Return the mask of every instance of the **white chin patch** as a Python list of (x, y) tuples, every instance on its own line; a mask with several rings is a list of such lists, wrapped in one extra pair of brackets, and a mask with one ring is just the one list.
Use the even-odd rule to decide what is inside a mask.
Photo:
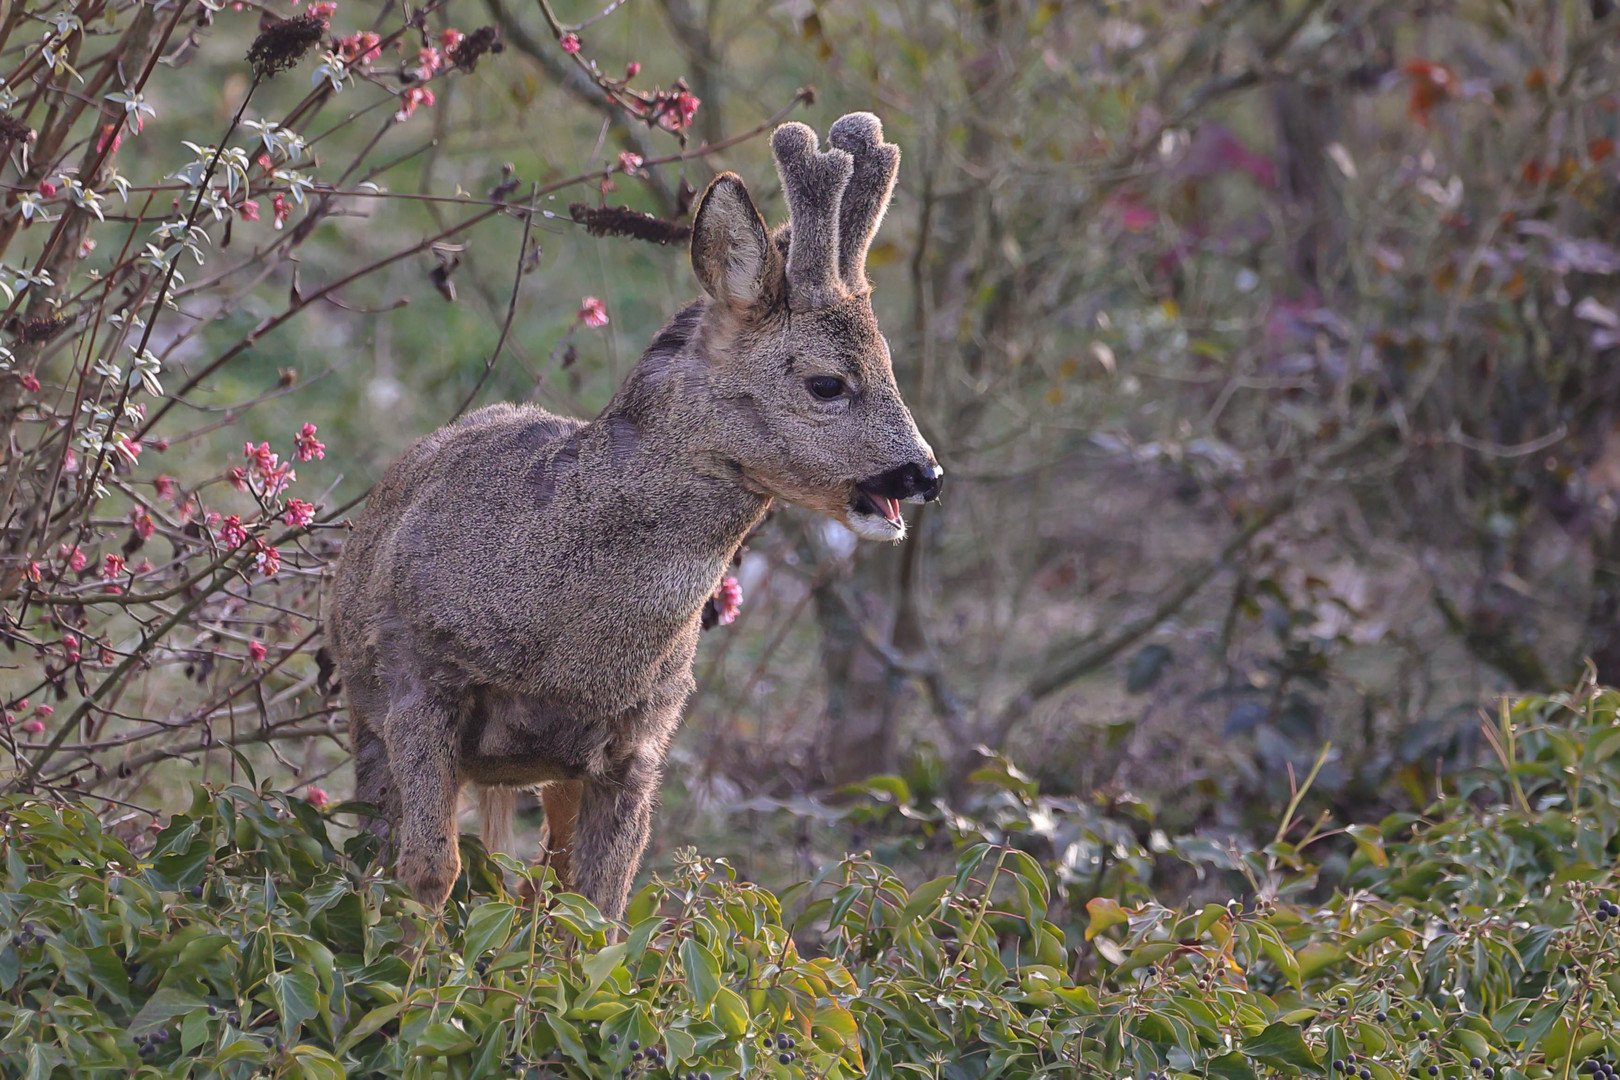
[(900, 541), (906, 534), (906, 526), (903, 519), (892, 521), (881, 515), (867, 513), (851, 509), (847, 514), (847, 525), (856, 535), (863, 539), (879, 541)]

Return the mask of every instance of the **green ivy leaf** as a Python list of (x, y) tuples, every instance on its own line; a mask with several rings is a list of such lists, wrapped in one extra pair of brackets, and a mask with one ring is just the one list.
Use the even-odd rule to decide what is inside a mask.
[(1270, 1024), (1258, 1035), (1245, 1039), (1241, 1048), (1243, 1055), (1277, 1068), (1301, 1070), (1316, 1075), (1322, 1075), (1321, 1066), (1305, 1042), (1299, 1029), (1292, 1025), (1278, 1022)]

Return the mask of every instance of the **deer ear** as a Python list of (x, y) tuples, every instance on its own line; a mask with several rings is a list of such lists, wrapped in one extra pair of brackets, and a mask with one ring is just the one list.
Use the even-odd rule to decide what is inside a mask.
[(691, 259), (694, 272), (705, 292), (718, 301), (733, 306), (747, 306), (759, 300), (765, 291), (766, 272), (770, 248), (765, 223), (752, 201), (743, 182), (735, 173), (726, 172), (716, 177), (705, 192), (696, 214), (691, 241)]

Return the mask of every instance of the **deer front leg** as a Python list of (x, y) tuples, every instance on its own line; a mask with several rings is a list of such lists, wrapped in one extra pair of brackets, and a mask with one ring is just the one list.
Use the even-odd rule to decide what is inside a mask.
[(396, 875), (425, 907), (441, 909), (461, 869), (455, 816), (459, 784), (454, 714), (419, 690), (390, 709), (384, 734), (388, 758), (401, 808), (401, 822), (396, 839)]
[(588, 778), (583, 783), (570, 859), (573, 888), (594, 902), (605, 916), (616, 921), (624, 916), (631, 884), (649, 837), (652, 810), (661, 773), (662, 757), (661, 748), (636, 752), (632, 756), (612, 764), (604, 775)]

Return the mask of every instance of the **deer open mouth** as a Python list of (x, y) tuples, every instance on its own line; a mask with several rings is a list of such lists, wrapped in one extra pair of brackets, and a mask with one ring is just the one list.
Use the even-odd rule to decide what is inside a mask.
[(850, 506), (854, 513), (880, 517), (895, 525), (902, 523), (899, 499), (874, 494), (857, 487), (852, 497)]

